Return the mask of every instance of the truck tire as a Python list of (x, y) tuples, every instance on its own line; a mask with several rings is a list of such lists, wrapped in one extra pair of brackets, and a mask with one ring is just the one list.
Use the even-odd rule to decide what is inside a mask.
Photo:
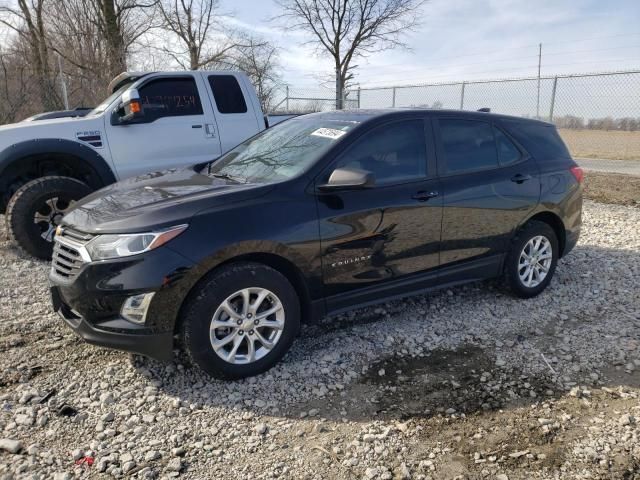
[(90, 187), (78, 180), (72, 178), (59, 176), (47, 176), (30, 181), (19, 188), (10, 199), (6, 211), (7, 230), (12, 240), (26, 252), (40, 259), (51, 259), (55, 229), (64, 214), (74, 202), (91, 193)]

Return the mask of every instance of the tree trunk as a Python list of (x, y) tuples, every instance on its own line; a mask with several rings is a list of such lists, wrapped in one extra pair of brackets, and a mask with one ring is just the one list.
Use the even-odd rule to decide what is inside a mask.
[(127, 69), (123, 36), (120, 27), (115, 5), (115, 0), (102, 0), (102, 12), (104, 20), (106, 41), (108, 51), (107, 53), (108, 57), (110, 74), (112, 78), (123, 72)]
[(335, 91), (336, 99), (335, 104), (336, 110), (343, 110), (343, 94), (344, 84), (339, 66), (336, 66), (336, 70)]
[(189, 47), (190, 61), (190, 69), (193, 70), (198, 70), (200, 66), (199, 61), (199, 57), (197, 48), (194, 44), (194, 46)]

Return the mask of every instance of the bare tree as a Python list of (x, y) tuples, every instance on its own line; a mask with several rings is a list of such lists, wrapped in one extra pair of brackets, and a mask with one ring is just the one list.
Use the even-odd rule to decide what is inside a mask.
[(309, 43), (315, 44), (318, 51), (329, 52), (335, 63), (335, 82), (336, 108), (343, 109), (345, 85), (353, 78), (353, 70), (358, 66), (352, 63), (357, 58), (364, 57), (373, 52), (398, 47), (407, 47), (402, 41), (402, 35), (419, 24), (418, 10), (427, 0), (275, 0), (284, 12), (282, 18), (292, 21), (287, 26), (309, 33), (314, 39)]
[(182, 68), (194, 70), (206, 68), (226, 62), (229, 58), (231, 51), (237, 47), (238, 43), (234, 42), (229, 35), (225, 34), (220, 27), (223, 21), (219, 8), (220, 0), (160, 0), (159, 7), (164, 23), (163, 27), (176, 36), (180, 45), (177, 50), (167, 46), (162, 50), (172, 57)]
[(28, 2), (24, 0), (17, 0), (17, 8), (6, 4), (0, 6), (0, 23), (17, 33), (20, 38), (25, 41), (29, 49), (29, 55), (37, 82), (39, 86), (39, 93), (42, 106), (45, 110), (54, 110), (62, 107), (61, 99), (56, 93), (54, 88), (55, 76), (51, 71), (44, 11), (47, 0), (32, 0)]
[(141, 15), (145, 11), (150, 11), (158, 4), (158, 0), (90, 0), (94, 7), (94, 14), (99, 31), (105, 42), (110, 76), (114, 77), (127, 69), (127, 52), (132, 43), (154, 26), (148, 15)]
[(263, 111), (266, 112), (270, 111), (272, 106), (277, 87), (280, 82), (278, 54), (278, 50), (276, 46), (261, 39), (249, 36), (244, 38), (242, 45), (238, 46), (234, 55), (235, 59), (234, 63), (234, 67), (245, 72), (248, 75), (256, 89)]

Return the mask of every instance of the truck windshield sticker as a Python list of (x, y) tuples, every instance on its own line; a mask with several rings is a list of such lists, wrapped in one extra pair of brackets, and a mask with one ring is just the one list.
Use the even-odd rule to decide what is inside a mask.
[(312, 136), (316, 136), (333, 139), (338, 139), (347, 133), (347, 132), (341, 130), (330, 128), (320, 128), (311, 133)]

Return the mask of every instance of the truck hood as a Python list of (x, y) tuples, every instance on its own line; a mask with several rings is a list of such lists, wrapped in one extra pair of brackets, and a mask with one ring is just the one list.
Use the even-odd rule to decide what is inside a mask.
[(273, 185), (241, 184), (199, 173), (195, 165), (191, 167), (150, 173), (122, 181), (95, 192), (76, 203), (63, 219), (62, 224), (87, 233), (129, 233), (149, 231), (186, 223), (199, 211), (217, 207), (224, 208), (229, 205), (263, 195), (272, 189)]

